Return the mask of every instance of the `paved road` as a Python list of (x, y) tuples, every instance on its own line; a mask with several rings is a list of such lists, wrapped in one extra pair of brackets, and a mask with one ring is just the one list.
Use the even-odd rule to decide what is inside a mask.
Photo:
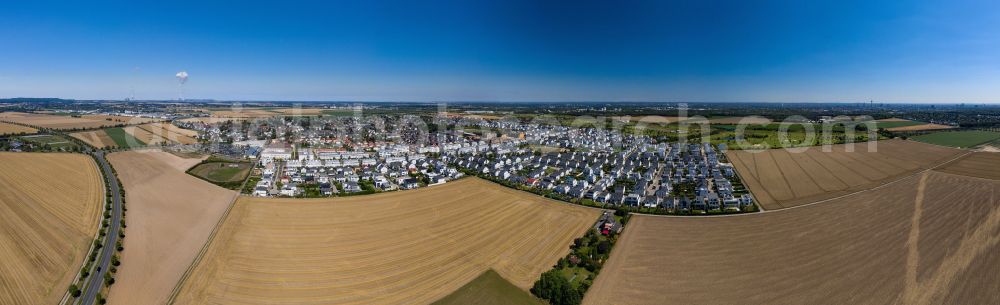
[(106, 239), (97, 260), (97, 265), (98, 269), (90, 275), (89, 280), (86, 284), (79, 299), (79, 304), (88, 305), (94, 304), (96, 296), (100, 291), (104, 284), (104, 276), (108, 271), (111, 259), (116, 249), (116, 244), (119, 235), (121, 216), (121, 202), (120, 187), (116, 178), (104, 156), (104, 152), (96, 150), (93, 154), (107, 176), (112, 196), (112, 215)]

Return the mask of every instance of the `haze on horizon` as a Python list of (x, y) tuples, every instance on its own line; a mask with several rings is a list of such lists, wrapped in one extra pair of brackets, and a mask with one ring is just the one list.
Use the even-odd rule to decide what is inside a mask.
[(731, 1), (599, 1), (547, 2), (523, 0), (497, 1), (264, 2), (206, 3), (186, 1), (139, 2), (11, 1), (0, 4), (0, 97), (56, 97), (86, 99), (124, 99), (134, 90), (136, 99), (176, 99), (180, 95), (175, 74), (184, 70), (191, 74), (183, 93), (186, 98), (230, 100), (485, 101), (640, 101), (901, 102), (1000, 103), (1000, 4), (988, 1)]

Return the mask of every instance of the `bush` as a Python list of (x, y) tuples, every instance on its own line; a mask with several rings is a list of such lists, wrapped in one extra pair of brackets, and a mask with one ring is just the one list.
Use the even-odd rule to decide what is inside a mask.
[(547, 300), (553, 305), (576, 305), (581, 303), (582, 299), (580, 292), (573, 288), (567, 279), (557, 270), (551, 270), (542, 274), (540, 279), (534, 283), (531, 292), (538, 297)]
[(81, 291), (77, 285), (73, 284), (71, 284), (68, 290), (71, 295), (71, 296), (75, 298), (80, 296), (82, 292)]
[(115, 280), (113, 276), (109, 273), (105, 273), (104, 277), (106, 286), (112, 286), (115, 282)]

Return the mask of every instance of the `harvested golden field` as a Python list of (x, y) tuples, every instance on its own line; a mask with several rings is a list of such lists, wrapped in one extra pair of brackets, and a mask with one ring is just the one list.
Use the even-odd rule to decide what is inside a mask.
[(322, 114), (325, 109), (317, 108), (279, 108), (275, 109), (269, 109), (274, 112), (286, 115), (318, 115)]
[(103, 179), (92, 157), (80, 154), (42, 153), (0, 153), (0, 233), (0, 304), (57, 304), (66, 292), (68, 287), (77, 275), (97, 232), (104, 193)]
[(967, 155), (960, 159), (941, 167), (935, 170), (947, 173), (983, 178), (988, 179), (1000, 180), (1000, 153), (992, 152), (976, 152)]
[(23, 133), (27, 134), (36, 133), (39, 131), (37, 129), (13, 124), (0, 122), (0, 135), (19, 134)]
[(904, 126), (900, 127), (888, 128), (885, 130), (892, 131), (913, 131), (932, 130), (951, 129), (956, 127), (953, 126), (937, 124), (923, 124), (921, 125)]
[(585, 297), (584, 304), (994, 304), (1000, 304), (1000, 210), (1000, 182), (929, 171), (880, 188), (811, 206), (730, 217), (692, 218), (633, 216), (609, 260)]
[(128, 209), (127, 222), (128, 237), (124, 240), (121, 266), (109, 298), (110, 304), (163, 304), (177, 283), (208, 239), (209, 235), (237, 194), (186, 174), (185, 170), (197, 163), (202, 159), (185, 159), (166, 152), (150, 151), (131, 151), (111, 154), (108, 158), (116, 169), (126, 191)]
[(163, 123), (165, 124), (160, 124), (163, 128), (173, 133), (175, 133), (183, 135), (190, 137), (195, 137), (198, 135), (198, 131), (187, 129), (181, 128), (175, 125), (171, 124)]
[(476, 178), (467, 178), (439, 186), (373, 195), (326, 199), (287, 199), (240, 197), (203, 259), (181, 288), (175, 304), (428, 304), (449, 294), (491, 268), (518, 287), (526, 289), (545, 271), (566, 254), (573, 239), (582, 235), (596, 220), (601, 211), (558, 202), (507, 188)]
[(883, 184), (941, 164), (957, 157), (965, 152), (959, 150), (910, 141), (895, 140), (877, 142), (877, 151), (869, 152), (867, 142), (855, 144), (854, 152), (847, 152), (848, 145), (833, 145), (830, 152), (824, 152), (821, 146), (807, 148), (805, 152), (794, 153), (784, 149), (774, 149), (762, 151), (728, 151), (727, 155), (757, 200), (765, 210), (785, 208), (832, 198), (875, 187)]
[(158, 145), (162, 143), (170, 143), (170, 141), (160, 136), (150, 132), (138, 126), (130, 126), (122, 128), (125, 132), (134, 137), (143, 143), (147, 145)]
[(32, 126), (46, 128), (65, 130), (77, 128), (78, 129), (85, 129), (107, 127), (118, 125), (124, 123), (74, 117), (68, 116), (63, 116), (42, 114), (13, 112), (0, 113), (0, 121), (3, 121)]
[(237, 122), (247, 120), (243, 118), (231, 118), (209, 117), (199, 117), (195, 118), (180, 119), (181, 122), (192, 123), (198, 123), (211, 124), (220, 123), (228, 121), (233, 121)]
[(74, 138), (78, 139), (94, 147), (98, 148), (102, 148), (116, 145), (116, 142), (103, 130), (98, 130), (94, 131), (89, 131), (72, 133), (69, 135)]
[(210, 112), (213, 117), (228, 118), (264, 118), (269, 117), (276, 116), (280, 115), (280, 113), (264, 109), (252, 108), (243, 108), (245, 109), (235, 110), (214, 111)]
[(108, 121), (127, 124), (130, 125), (144, 124), (154, 122), (163, 121), (160, 119), (155, 118), (139, 117), (128, 116), (110, 115), (82, 115), (81, 118), (103, 121)]
[[(187, 135), (187, 130), (181, 129), (171, 124), (154, 123), (136, 126), (141, 129), (168, 141), (171, 143), (190, 144), (197, 143), (197, 140)], [(182, 132), (177, 130), (185, 130)]]

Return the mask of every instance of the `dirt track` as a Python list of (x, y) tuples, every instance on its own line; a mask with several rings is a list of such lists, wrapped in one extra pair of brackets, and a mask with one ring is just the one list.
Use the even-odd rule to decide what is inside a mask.
[(1000, 304), (1000, 243), (1000, 182), (930, 171), (903, 180), (876, 191), (868, 191), (832, 201), (795, 209), (734, 217), (706, 218), (669, 218), (650, 216), (635, 216), (602, 272), (585, 298), (585, 304), (980, 304)]
[(116, 169), (126, 191), (127, 225), (122, 262), (115, 286), (109, 297), (110, 304), (162, 304), (206, 241), (208, 236), (236, 193), (203, 181), (184, 172), (188, 168), (199, 162), (199, 159), (186, 159), (164, 152), (141, 151), (110, 154), (108, 158)]
[(474, 178), (467, 178), (440, 186), (368, 196), (312, 200), (241, 197), (201, 262), (182, 287), (176, 304), (427, 304), (447, 295), (490, 268), (524, 290), (568, 251), (569, 244), (595, 222), (600, 211), (557, 202)]

